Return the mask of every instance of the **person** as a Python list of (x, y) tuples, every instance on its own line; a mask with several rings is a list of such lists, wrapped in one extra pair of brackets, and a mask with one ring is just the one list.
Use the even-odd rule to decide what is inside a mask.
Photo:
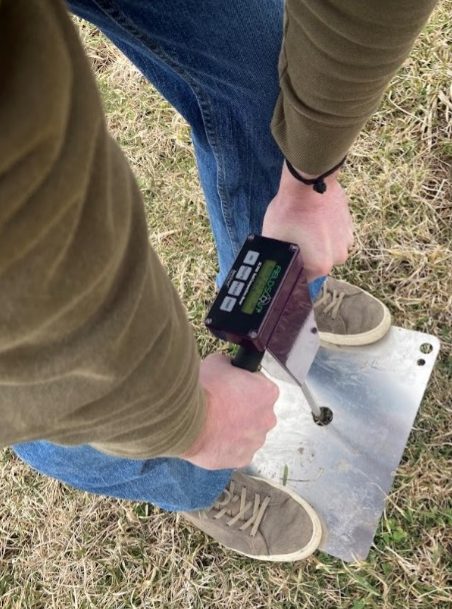
[[(302, 559), (315, 551), (321, 541), (321, 526), (315, 510), (288, 488), (246, 475), (238, 469), (249, 463), (276, 422), (273, 407), (279, 391), (270, 379), (233, 368), (225, 357), (215, 353), (201, 362), (181, 302), (149, 244), (141, 195), (119, 148), (107, 132), (95, 81), (63, 0), (0, 0), (0, 152), (0, 413), (0, 446), (12, 446), (16, 454), (38, 471), (89, 492), (152, 503), (164, 509), (178, 511), (225, 546), (253, 558), (278, 561)], [(92, 22), (116, 44), (190, 124), (195, 155), (218, 253), (220, 285), (246, 236), (253, 231), (300, 244), (323, 341), (356, 346), (380, 339), (389, 329), (390, 316), (385, 306), (361, 289), (326, 276), (334, 265), (345, 263), (354, 237), (346, 194), (337, 180), (343, 160), (434, 7), (434, 0), (328, 0), (287, 0), (284, 13), (283, 0), (151, 0), (73, 0), (68, 6), (77, 15)]]

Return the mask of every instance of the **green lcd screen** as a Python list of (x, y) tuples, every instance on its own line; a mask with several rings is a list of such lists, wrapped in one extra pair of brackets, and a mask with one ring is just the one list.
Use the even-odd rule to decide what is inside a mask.
[(245, 313), (252, 315), (255, 311), (258, 302), (264, 292), (277, 264), (275, 260), (265, 260), (249, 292), (246, 297), (241, 310)]

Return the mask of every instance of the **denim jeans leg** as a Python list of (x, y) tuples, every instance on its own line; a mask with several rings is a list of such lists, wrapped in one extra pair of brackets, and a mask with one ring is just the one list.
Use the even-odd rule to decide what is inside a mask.
[(277, 191), (283, 158), (271, 134), (270, 123), (279, 88), (277, 67), (282, 38), (283, 0), (233, 0), (226, 2), (211, 0), (74, 0), (69, 4), (75, 13), (95, 23), (135, 64), (145, 76), (190, 123), (198, 168), (216, 243), (220, 267), (219, 282), (224, 279), (240, 247), (250, 232), (260, 232), (266, 207)]
[(230, 470), (209, 471), (195, 466), (181, 459), (169, 458), (161, 458), (145, 460), (128, 459), (104, 454), (87, 445), (73, 446), (63, 446), (44, 441), (36, 441), (17, 444), (12, 447), (17, 456), (41, 473), (66, 483), (78, 489), (101, 495), (124, 499), (148, 502), (168, 511), (187, 511), (205, 508), (211, 506), (227, 485), (231, 474)]

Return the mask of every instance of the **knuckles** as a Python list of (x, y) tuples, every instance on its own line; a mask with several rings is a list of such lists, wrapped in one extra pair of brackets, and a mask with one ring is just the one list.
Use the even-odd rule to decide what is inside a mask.
[(332, 269), (333, 265), (333, 263), (329, 261), (321, 262), (316, 261), (318, 262), (317, 263), (312, 269), (312, 275), (318, 277), (318, 276), (322, 276), (329, 275)]
[(268, 418), (268, 429), (273, 429), (277, 424), (277, 419), (275, 414), (273, 412), (272, 414), (273, 415)]
[(348, 250), (344, 250), (340, 252), (337, 257), (337, 264), (343, 264), (347, 261), (349, 253), (348, 254)]
[(279, 396), (280, 391), (278, 386), (274, 383), (270, 381), (268, 381), (268, 383), (266, 387), (266, 393), (268, 397), (272, 404), (274, 404), (277, 400)]

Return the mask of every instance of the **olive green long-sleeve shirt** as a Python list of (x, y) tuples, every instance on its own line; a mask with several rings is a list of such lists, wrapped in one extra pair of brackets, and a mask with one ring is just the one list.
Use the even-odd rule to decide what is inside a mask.
[(365, 122), (378, 105), (387, 84), (409, 53), (415, 39), (436, 4), (435, 0), (287, 0), (284, 41), (280, 62), (280, 77), (281, 91), (272, 122), (273, 133), (283, 152), (293, 165), (309, 174), (318, 175), (335, 166), (346, 154)]
[[(190, 447), (202, 427), (206, 410), (198, 381), (199, 359), (185, 312), (165, 272), (148, 243), (142, 199), (125, 158), (107, 132), (95, 80), (62, 0), (0, 0), (0, 446), (39, 438), (63, 444), (89, 443), (108, 453), (137, 458), (180, 454)], [(344, 156), (368, 116), (374, 109), (388, 81), (403, 60), (434, 5), (432, 0), (393, 1), (353, 0), (288, 0), (284, 44), (281, 56), (281, 94), (274, 114), (273, 134), (284, 153), (294, 165), (314, 175), (328, 169)]]

